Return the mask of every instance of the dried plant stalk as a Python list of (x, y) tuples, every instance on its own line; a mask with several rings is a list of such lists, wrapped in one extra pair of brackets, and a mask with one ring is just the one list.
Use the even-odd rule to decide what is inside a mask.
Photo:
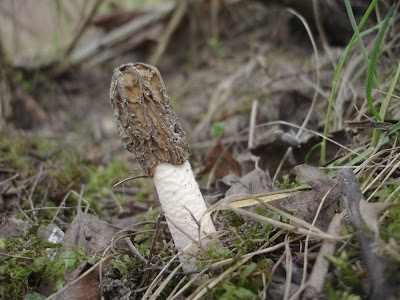
[(157, 68), (143, 63), (129, 63), (116, 68), (113, 75), (110, 92), (110, 100), (114, 108), (114, 113), (116, 117), (119, 134), (126, 148), (135, 155), (146, 175), (152, 177), (154, 174), (154, 170), (158, 163), (165, 162), (175, 165), (183, 164), (189, 157), (190, 153), (185, 133), (172, 108), (169, 100), (163, 80)]

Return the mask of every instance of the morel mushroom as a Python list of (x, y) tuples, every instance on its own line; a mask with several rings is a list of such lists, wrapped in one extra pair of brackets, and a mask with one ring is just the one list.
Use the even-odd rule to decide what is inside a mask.
[[(118, 131), (123, 142), (128, 150), (134, 154), (147, 176), (154, 177), (155, 186), (171, 232), (176, 248), (186, 254), (180, 256), (181, 261), (188, 260), (190, 256), (194, 256), (201, 247), (207, 245), (212, 239), (216, 232), (188, 160), (190, 153), (184, 130), (171, 107), (163, 80), (157, 68), (146, 64), (138, 63), (130, 63), (116, 68), (113, 75), (110, 92), (110, 99), (114, 109)], [(189, 271), (194, 269), (196, 259), (192, 258), (189, 263), (184, 265), (184, 270)]]

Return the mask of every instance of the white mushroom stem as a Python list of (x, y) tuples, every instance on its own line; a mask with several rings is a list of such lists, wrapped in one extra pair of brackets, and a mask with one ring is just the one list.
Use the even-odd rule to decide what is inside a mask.
[[(154, 180), (158, 195), (167, 220), (170, 231), (177, 249), (191, 256), (195, 256), (201, 246), (206, 246), (215, 235), (216, 231), (197, 183), (194, 177), (189, 161), (185, 161), (182, 165), (175, 165), (168, 163), (159, 163), (156, 167), (154, 173)], [(194, 269), (195, 265), (194, 259), (191, 259), (189, 263), (183, 266), (185, 271), (190, 271)], [(181, 261), (188, 259), (188, 255), (181, 255)]]

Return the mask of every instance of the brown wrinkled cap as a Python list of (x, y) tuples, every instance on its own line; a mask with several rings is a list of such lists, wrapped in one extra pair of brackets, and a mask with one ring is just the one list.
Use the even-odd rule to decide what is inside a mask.
[(122, 66), (115, 69), (112, 79), (110, 93), (110, 100), (113, 107), (119, 134), (126, 148), (135, 155), (146, 175), (152, 177), (154, 173), (154, 169), (159, 162), (166, 162), (177, 165), (184, 163), (188, 158), (190, 153), (185, 134), (181, 125), (172, 109), (163, 80), (157, 68), (143, 63), (130, 63)]

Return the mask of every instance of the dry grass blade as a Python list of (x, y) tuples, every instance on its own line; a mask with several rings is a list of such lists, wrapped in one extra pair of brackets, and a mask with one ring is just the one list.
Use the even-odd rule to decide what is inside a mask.
[(288, 236), (285, 236), (285, 251), (284, 255), (285, 255), (286, 278), (284, 294), (283, 299), (285, 300), (289, 299), (290, 294), (290, 290), (292, 278), (293, 266), (292, 256)]
[[(309, 231), (303, 228), (285, 223), (268, 218), (243, 209), (233, 207), (228, 204), (223, 204), (222, 207), (223, 208), (231, 210), (240, 215), (246, 216), (258, 221), (267, 223), (268, 224), (287, 230), (296, 234), (311, 235), (309, 236), (317, 239), (338, 240), (344, 240), (349, 238), (349, 236), (337, 237), (327, 234), (323, 232), (317, 228), (312, 226), (308, 224)], [(304, 224), (305, 222), (298, 219), (288, 214), (287, 217), (292, 219), (295, 223), (299, 222)], [(311, 229), (314, 231), (309, 230)]]
[(179, 269), (183, 266), (185, 262), (181, 262), (168, 276), (160, 285), (154, 293), (149, 298), (149, 300), (155, 300), (159, 299), (160, 295), (163, 290), (167, 285), (169, 282), (175, 275)]
[[(309, 37), (311, 41), (316, 58), (317, 82), (312, 102), (307, 114), (300, 128), (296, 135), (297, 139), (300, 136), (303, 130), (307, 125), (311, 117), (313, 111), (317, 102), (318, 95), (318, 91), (320, 87), (320, 64), (318, 50), (313, 36), (310, 28), (306, 20), (302, 16), (292, 9), (288, 9), (289, 12), (293, 14), (300, 19), (303, 25), (306, 29)], [(273, 177), (273, 181), (275, 181), (282, 167), (284, 162), (287, 158), (292, 148), (290, 147), (286, 152), (282, 159), (280, 164), (277, 169)]]
[[(307, 284), (306, 290), (303, 297), (303, 300), (314, 299), (320, 295), (323, 289), (325, 281), (326, 276), (328, 272), (329, 262), (325, 257), (328, 255), (333, 255), (336, 248), (336, 242), (327, 240), (323, 242), (323, 243), (318, 254), (318, 256), (308, 281)], [(338, 215), (335, 215), (328, 229), (327, 233), (334, 236), (338, 236), (341, 229), (342, 216)]]
[(217, 277), (213, 279), (203, 287), (199, 287), (196, 291), (186, 298), (188, 300), (197, 300), (199, 299), (206, 294), (208, 290), (212, 289), (218, 284), (227, 276), (235, 270), (247, 262), (252, 257), (246, 257), (248, 258), (243, 258), (242, 260), (226, 270), (221, 274)]
[(276, 200), (286, 198), (295, 194), (297, 194), (302, 191), (309, 190), (309, 188), (305, 187), (303, 188), (298, 188), (290, 189), (283, 191), (272, 192), (261, 194), (252, 195), (244, 194), (237, 194), (226, 197), (220, 200), (214, 205), (212, 206), (212, 210), (218, 210), (222, 208), (219, 204), (227, 203), (231, 206), (236, 208), (240, 208), (255, 205), (261, 203), (267, 203)]
[[(153, 290), (161, 280), (163, 275), (164, 275), (164, 271), (168, 269), (171, 264), (176, 261), (179, 255), (179, 253), (177, 254), (175, 254), (162, 269), (158, 274), (153, 280), (149, 287), (147, 289), (145, 293), (142, 297), (143, 300), (148, 299), (149, 299), (151, 294)], [(180, 267), (176, 269), (178, 270), (181, 266), (180, 264)]]
[[(304, 288), (304, 284), (306, 280), (307, 271), (308, 259), (308, 247), (310, 236), (307, 235), (305, 243), (304, 260), (303, 272), (301, 284), (301, 287)], [(312, 223), (313, 227), (314, 226), (320, 213), (325, 201), (327, 197), (336, 186), (336, 185), (329, 189), (329, 190), (324, 196), (323, 198), (322, 198)], [(334, 232), (330, 232), (328, 227), (327, 234), (329, 234), (335, 236), (340, 236)], [(332, 223), (333, 222), (329, 223), (332, 224)]]
[(370, 201), (380, 189), (383, 185), (387, 183), (390, 178), (392, 178), (392, 174), (399, 168), (400, 164), (399, 157), (400, 157), (400, 153), (399, 153), (385, 166), (384, 170), (380, 173), (378, 175), (363, 192), (363, 193), (371, 187), (374, 182), (375, 184), (375, 182), (386, 174), (386, 175), (380, 182), (380, 183), (373, 193), (367, 198), (367, 201)]

